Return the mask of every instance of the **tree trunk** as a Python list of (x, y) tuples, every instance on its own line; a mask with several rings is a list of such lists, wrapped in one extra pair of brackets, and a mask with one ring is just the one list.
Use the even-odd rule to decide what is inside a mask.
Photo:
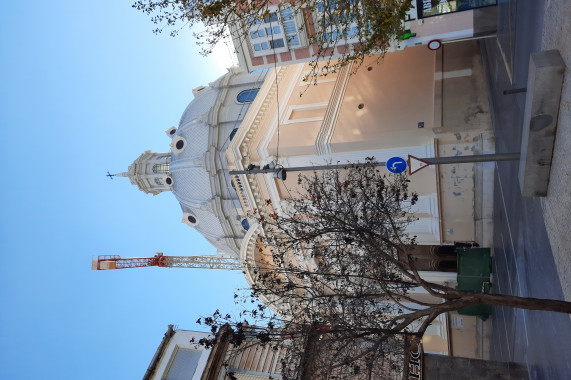
[(537, 310), (557, 312), (571, 314), (571, 302), (557, 300), (547, 299), (530, 298), (506, 295), (497, 294), (475, 293), (460, 291), (462, 295), (458, 300), (460, 307), (483, 304), (495, 306), (504, 306), (532, 310)]

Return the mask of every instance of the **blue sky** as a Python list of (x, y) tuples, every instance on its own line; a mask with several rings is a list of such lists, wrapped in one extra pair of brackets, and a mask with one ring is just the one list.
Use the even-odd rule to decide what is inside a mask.
[(169, 323), (185, 329), (200, 329), (194, 320), (219, 308), (233, 309), (232, 290), (245, 285), (242, 274), (237, 272), (150, 268), (102, 272), (90, 271), (91, 254), (118, 254), (124, 257), (149, 256), (160, 250), (169, 255), (214, 254), (215, 250), (197, 233), (181, 223), (180, 208), (171, 193), (164, 193), (155, 197), (142, 193), (125, 178), (109, 180), (104, 173), (125, 171), (135, 158), (146, 149), (168, 152), (168, 138), (163, 132), (172, 125), (176, 125), (185, 107), (192, 99), (192, 88), (210, 83), (225, 72), (224, 57), (201, 57), (189, 31), (173, 39), (167, 35), (155, 36), (151, 31), (154, 26), (146, 16), (132, 9), (130, 1), (105, 0), (90, 2), (54, 0), (50, 1), (4, 2), (0, 3), (0, 157), (9, 169), (1, 181), (0, 246), (0, 379), (141, 379)]

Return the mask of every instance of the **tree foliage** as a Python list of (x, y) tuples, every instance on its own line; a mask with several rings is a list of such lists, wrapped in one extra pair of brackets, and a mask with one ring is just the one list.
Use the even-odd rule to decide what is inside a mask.
[[(415, 219), (411, 210), (419, 197), (408, 189), (407, 175), (385, 175), (372, 160), (362, 165), (350, 165), (344, 170), (321, 172), (299, 177), (300, 190), (281, 211), (274, 208), (268, 199), (266, 210), (255, 210), (265, 235), (259, 240), (257, 262), (244, 264), (252, 276), (253, 283), (251, 291), (235, 299), (245, 308), (238, 316), (224, 315), (219, 312), (200, 321), (210, 326), (213, 332), (219, 332), (222, 326), (228, 326), (225, 334), (235, 347), (244, 347), (253, 344), (269, 345), (282, 353), (282, 375), (284, 379), (319, 378), (391, 379), (402, 374), (402, 358), (406, 337), (421, 338), (430, 324), (439, 314), (472, 305), (487, 304), (571, 313), (571, 303), (560, 301), (461, 291), (446, 285), (428, 282), (420, 276), (411, 257), (405, 262), (399, 260), (399, 250), (416, 243), (415, 237), (406, 235), (407, 226)], [(423, 288), (430, 296), (418, 297), (417, 288)], [(214, 344), (216, 338), (201, 343)]]
[[(215, 45), (231, 30), (235, 40), (248, 41), (251, 30), (264, 32), (266, 27), (281, 26), (289, 20), (297, 19), (298, 34), (303, 34), (307, 39), (290, 35), (285, 43), (293, 48), (300, 47), (300, 38), (304, 46), (317, 46), (313, 62), (326, 61), (329, 69), (338, 68), (352, 62), (361, 63), (365, 56), (387, 51), (403, 32), (403, 21), (412, 4), (411, 0), (312, 0), (282, 1), (277, 12), (273, 6), (275, 2), (267, 0), (139, 0), (132, 4), (134, 8), (150, 16), (152, 21), (156, 26), (154, 33), (166, 31), (175, 36), (185, 27), (197, 26), (202, 30), (194, 33), (205, 55), (210, 53)], [(341, 55), (335, 62), (330, 59), (333, 49), (337, 48)]]

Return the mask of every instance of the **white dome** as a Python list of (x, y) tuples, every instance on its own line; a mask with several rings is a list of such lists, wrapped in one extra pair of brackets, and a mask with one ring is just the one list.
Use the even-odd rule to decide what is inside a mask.
[[(232, 130), (238, 126), (245, 113), (244, 105), (236, 101), (237, 94), (241, 91), (259, 87), (265, 75), (243, 73), (232, 70), (207, 87), (200, 87), (193, 90), (195, 96), (183, 113), (177, 128), (171, 127), (165, 131), (170, 140), (171, 155), (147, 152), (129, 168), (130, 172), (124, 174), (143, 191), (157, 194), (162, 191), (171, 191), (177, 199), (182, 209), (182, 222), (199, 232), (221, 252), (238, 256), (240, 251), (240, 245), (248, 227), (247, 223), (242, 223), (245, 217), (237, 194), (233, 189), (230, 177), (228, 173), (225, 152)], [(144, 168), (144, 178), (137, 177)]]

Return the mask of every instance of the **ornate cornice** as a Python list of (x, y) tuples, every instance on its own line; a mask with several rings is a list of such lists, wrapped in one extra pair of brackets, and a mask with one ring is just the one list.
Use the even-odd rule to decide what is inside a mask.
[[(261, 131), (264, 119), (268, 116), (268, 111), (272, 107), (272, 103), (276, 101), (279, 85), (288, 71), (291, 70), (287, 67), (279, 67), (268, 74), (265, 81), (248, 112), (245, 116), (234, 138), (230, 143), (227, 152), (230, 161), (229, 170), (244, 170), (250, 162), (249, 156), (252, 144), (256, 137)], [(249, 212), (253, 212), (259, 205), (263, 204), (263, 199), (259, 184), (255, 176), (241, 174), (233, 176), (242, 206)], [(248, 186), (244, 186), (247, 182)]]

